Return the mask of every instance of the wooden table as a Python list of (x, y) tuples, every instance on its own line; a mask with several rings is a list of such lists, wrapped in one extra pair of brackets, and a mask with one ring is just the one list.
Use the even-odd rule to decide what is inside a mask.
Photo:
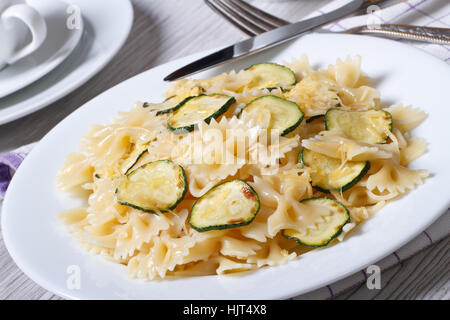
[[(46, 108), (26, 117), (0, 127), (0, 153), (38, 140), (66, 116), (89, 100), (111, 87), (141, 72), (165, 62), (203, 50), (231, 44), (247, 36), (216, 15), (200, 0), (132, 0), (136, 17), (128, 41), (116, 57), (98, 74), (82, 87)], [(414, 299), (449, 299), (450, 237), (432, 246), (408, 260), (383, 273), (385, 286), (380, 290), (368, 290), (365, 285), (350, 289), (346, 293), (339, 295), (335, 299), (369, 299), (373, 298)], [(0, 234), (0, 299), (60, 299), (59, 297), (41, 288), (20, 271), (9, 256)], [(254, 0), (253, 3), (270, 12), (291, 21), (298, 20), (329, 2), (329, 0), (302, 0), (283, 2), (268, 2), (261, 0)]]

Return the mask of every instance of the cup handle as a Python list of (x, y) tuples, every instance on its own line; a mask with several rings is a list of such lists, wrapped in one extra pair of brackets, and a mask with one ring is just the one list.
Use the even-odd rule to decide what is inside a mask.
[(12, 64), (31, 53), (41, 46), (45, 39), (47, 35), (47, 27), (46, 23), (44, 19), (37, 10), (25, 4), (17, 4), (19, 5), (14, 5), (5, 10), (1, 16), (2, 19), (5, 20), (12, 18), (16, 18), (24, 22), (31, 32), (32, 37), (32, 41), (27, 45), (12, 55), (6, 63)]

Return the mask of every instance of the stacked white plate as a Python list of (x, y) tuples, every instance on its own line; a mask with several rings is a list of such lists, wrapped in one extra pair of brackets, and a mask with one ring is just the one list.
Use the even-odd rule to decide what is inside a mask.
[[(45, 20), (47, 27), (47, 37), (43, 44), (31, 54), (0, 71), (0, 125), (17, 119), (45, 107), (79, 87), (86, 82), (109, 62), (124, 44), (130, 31), (133, 20), (133, 9), (129, 0), (98, 0), (94, 1), (86, 0), (73, 0), (69, 3), (62, 0), (28, 0), (27, 3), (38, 11)], [(77, 15), (81, 17), (80, 21), (70, 26), (71, 18)]]

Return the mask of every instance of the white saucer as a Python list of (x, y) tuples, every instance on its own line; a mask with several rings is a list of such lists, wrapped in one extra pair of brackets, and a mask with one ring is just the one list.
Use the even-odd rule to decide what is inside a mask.
[[(13, 94), (0, 99), (0, 124), (10, 122), (45, 107), (76, 89), (86, 82), (105, 66), (115, 55), (124, 44), (131, 29), (133, 18), (133, 9), (129, 0), (70, 0), (71, 4), (78, 6), (83, 17), (84, 31), (80, 42), (71, 55), (57, 67), (37, 81), (18, 91)], [(49, 2), (54, 0), (33, 0), (29, 3)]]
[(81, 19), (79, 29), (70, 29), (66, 27), (66, 23), (68, 16), (66, 12), (69, 4), (59, 0), (29, 0), (28, 3), (38, 11), (44, 18), (47, 24), (47, 38), (39, 49), (12, 65), (7, 67), (0, 72), (0, 98), (4, 97), (17, 91), (36, 81), (51, 71), (63, 62), (75, 48), (80, 41), (83, 31), (83, 24)]

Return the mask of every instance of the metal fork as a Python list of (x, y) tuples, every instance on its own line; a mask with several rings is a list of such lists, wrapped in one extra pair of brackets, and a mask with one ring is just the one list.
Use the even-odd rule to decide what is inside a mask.
[[(206, 4), (243, 32), (250, 36), (254, 36), (288, 24), (289, 22), (274, 16), (242, 0), (204, 0)], [(396, 39), (403, 39), (444, 44), (450, 44), (450, 29), (444, 28), (427, 27), (395, 24), (383, 24), (377, 25), (360, 26), (336, 33), (352, 33), (367, 34), (386, 37)]]

